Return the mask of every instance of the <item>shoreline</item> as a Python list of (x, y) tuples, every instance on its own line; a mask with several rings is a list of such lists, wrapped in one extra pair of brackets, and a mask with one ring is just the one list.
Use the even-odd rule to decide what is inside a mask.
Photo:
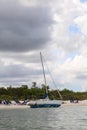
[(83, 101), (78, 101), (78, 103), (70, 103), (70, 101), (63, 101), (62, 107), (63, 106), (87, 106), (87, 100), (81, 100)]
[(0, 106), (0, 110), (3, 109), (26, 109), (31, 107), (27, 105), (5, 105), (1, 104)]
[[(28, 105), (24, 105), (12, 104), (8, 105), (0, 104), (0, 110), (7, 109), (27, 109), (31, 107)], [(61, 107), (66, 106), (64, 107), (73, 106), (87, 106), (87, 100), (81, 100), (83, 101), (78, 101), (78, 103), (70, 103), (70, 101), (63, 101), (63, 105), (62, 103)]]

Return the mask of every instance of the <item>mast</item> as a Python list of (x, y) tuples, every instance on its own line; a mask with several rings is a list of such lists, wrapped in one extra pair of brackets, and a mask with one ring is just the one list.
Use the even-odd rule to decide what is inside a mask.
[(61, 100), (62, 100), (62, 96), (59, 91), (59, 90), (56, 85), (52, 75), (50, 71), (49, 70), (48, 65), (46, 63), (45, 58), (44, 60), (45, 64), (49, 73), (54, 85), (57, 89), (57, 92)]
[(42, 66), (44, 79), (46, 89), (46, 93), (48, 97), (48, 93), (46, 80), (45, 71), (44, 67), (43, 60), (41, 52), (40, 53), (41, 62)]

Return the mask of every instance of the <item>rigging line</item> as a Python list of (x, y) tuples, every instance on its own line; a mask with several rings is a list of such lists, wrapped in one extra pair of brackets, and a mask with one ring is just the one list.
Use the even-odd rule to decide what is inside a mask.
[(59, 90), (56, 85), (56, 84), (50, 71), (49, 70), (49, 69), (44, 57), (43, 58), (43, 59), (46, 65), (48, 71), (53, 82), (53, 83), (57, 90), (57, 94), (58, 93), (61, 100), (62, 100), (62, 96), (59, 91)]
[(44, 68), (43, 59), (42, 53), (40, 51), (40, 55), (42, 67), (43, 71), (44, 79), (46, 90), (46, 94), (48, 95), (47, 85), (46, 80), (45, 72)]

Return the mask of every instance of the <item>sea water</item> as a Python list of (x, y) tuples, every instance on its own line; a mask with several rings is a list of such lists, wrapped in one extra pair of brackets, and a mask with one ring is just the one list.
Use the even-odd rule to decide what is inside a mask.
[(0, 130), (87, 130), (87, 107), (85, 106), (62, 106), (58, 108), (44, 108), (38, 109), (40, 108), (34, 109), (29, 108), (25, 109), (20, 109), (4, 110), (0, 110)]

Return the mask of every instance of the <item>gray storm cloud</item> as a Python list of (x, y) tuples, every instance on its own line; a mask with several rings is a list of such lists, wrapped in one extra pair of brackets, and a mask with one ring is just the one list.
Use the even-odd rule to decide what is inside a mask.
[(22, 65), (10, 65), (8, 66), (3, 67), (5, 68), (1, 67), (0, 68), (1, 68), (0, 73), (0, 79), (8, 77), (13, 78), (17, 78), (22, 77), (20, 78), (27, 76), (37, 75), (37, 72), (39, 76), (42, 72), (40, 69), (36, 69), (35, 67), (35, 69), (31, 67), (29, 68), (26, 67)]
[(24, 52), (32, 50), (36, 50), (41, 48), (45, 46), (47, 43), (47, 42), (51, 40), (51, 27), (53, 23), (53, 18), (52, 13), (50, 8), (46, 6), (39, 6), (39, 5), (31, 7), (29, 6), (26, 7), (24, 6), (20, 3), (16, 1), (12, 0), (12, 3), (11, 0), (3, 1), (1, 0), (0, 3), (0, 51), (4, 51), (19, 52)]

